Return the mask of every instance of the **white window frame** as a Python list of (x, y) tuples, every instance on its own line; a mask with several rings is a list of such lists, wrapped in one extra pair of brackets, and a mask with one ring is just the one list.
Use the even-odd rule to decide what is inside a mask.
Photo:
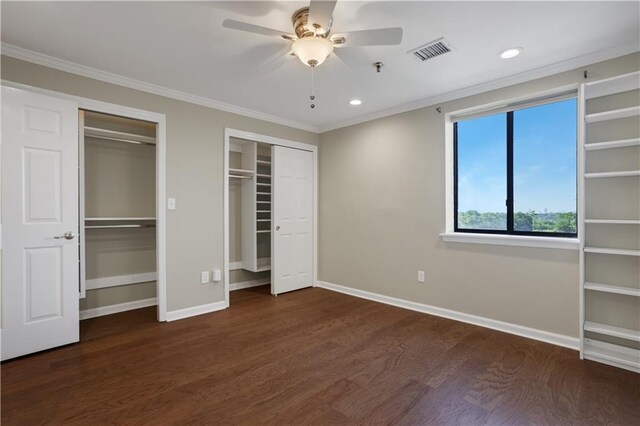
[[(569, 85), (487, 104), (450, 112), (445, 114), (445, 201), (445, 231), (440, 234), (443, 241), (453, 243), (465, 243), (499, 245), (574, 250), (578, 250), (580, 246), (580, 235), (576, 238), (512, 235), (455, 232), (454, 225), (454, 122), (462, 116), (480, 115), (484, 113), (490, 114), (502, 109), (507, 109), (511, 106), (549, 97), (558, 96), (571, 91), (575, 91), (579, 97), (578, 84)], [(581, 126), (578, 126), (577, 145), (577, 154), (581, 152)], [(578, 155), (577, 168), (577, 176), (581, 176), (583, 166), (580, 155)], [(577, 113), (579, 119), (581, 112), (579, 107)], [(581, 190), (579, 187), (577, 193), (578, 198)], [(581, 205), (578, 199), (577, 206)], [(577, 183), (580, 185), (580, 178)]]

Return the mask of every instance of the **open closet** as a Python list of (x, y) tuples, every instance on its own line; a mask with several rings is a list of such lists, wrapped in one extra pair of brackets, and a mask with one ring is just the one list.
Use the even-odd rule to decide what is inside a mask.
[(157, 132), (155, 123), (89, 111), (79, 110), (79, 190), (80, 282), (80, 312), (91, 312), (95, 314), (81, 315), (81, 319), (99, 315), (100, 307), (128, 304), (133, 308), (156, 304), (156, 150)]
[(272, 179), (271, 172), (272, 164), (271, 145), (240, 139), (232, 138), (229, 155), (229, 224), (230, 246), (230, 285), (232, 290), (263, 285), (270, 283), (271, 257), (271, 211)]
[(12, 141), (2, 147), (2, 218), (3, 222), (2, 281), (9, 284), (2, 290), (2, 360), (8, 359), (80, 341), (80, 320), (157, 305), (157, 321), (166, 321), (165, 230), (165, 115), (82, 98), (72, 98), (2, 85), (2, 134)]
[(276, 295), (313, 286), (317, 279), (316, 262), (317, 221), (316, 217), (317, 195), (316, 177), (317, 169), (317, 150), (316, 146), (225, 128), (225, 207), (225, 300), (229, 303), (229, 291), (270, 284), (270, 294)]

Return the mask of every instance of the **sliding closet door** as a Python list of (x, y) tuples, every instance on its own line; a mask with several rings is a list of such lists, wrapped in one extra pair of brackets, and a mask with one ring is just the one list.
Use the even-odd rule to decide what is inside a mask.
[(313, 286), (313, 216), (314, 164), (312, 152), (277, 146), (273, 147), (272, 169), (272, 294), (278, 294), (307, 287)]
[(79, 337), (78, 285), (79, 281), (78, 256), (78, 106), (74, 103), (17, 89), (2, 87), (2, 218), (3, 222), (2, 273), (2, 360), (78, 341)]

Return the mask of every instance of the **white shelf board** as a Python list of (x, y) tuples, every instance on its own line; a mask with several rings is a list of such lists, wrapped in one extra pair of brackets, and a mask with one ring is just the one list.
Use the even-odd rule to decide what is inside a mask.
[(615, 255), (638, 256), (640, 256), (640, 250), (618, 249), (607, 248), (595, 247), (585, 247), (584, 250), (587, 254), (588, 253), (610, 254)]
[(269, 192), (258, 192), (255, 194), (260, 195), (269, 195), (270, 197), (271, 193)]
[(272, 231), (270, 230), (257, 230), (256, 233), (269, 233)]
[(86, 290), (92, 290), (104, 288), (135, 284), (156, 281), (157, 277), (157, 272), (147, 272), (145, 273), (141, 273), (117, 276), (103, 277), (86, 279)]
[(598, 150), (610, 149), (635, 146), (640, 146), (640, 138), (633, 138), (631, 139), (626, 139), (609, 141), (593, 143), (585, 144), (584, 146), (585, 150), (589, 151)]
[(604, 172), (584, 173), (584, 177), (588, 179), (591, 178), (608, 178), (623, 177), (627, 177), (640, 176), (640, 170), (630, 170), (628, 171)]
[(635, 288), (619, 286), (615, 286), (606, 284), (590, 282), (585, 282), (584, 287), (587, 290), (609, 293), (625, 295), (640, 297), (640, 288)]
[(270, 180), (271, 176), (271, 175), (266, 174), (262, 174), (258, 173), (255, 175), (262, 178), (269, 178)]
[(585, 321), (584, 326), (584, 330), (587, 331), (633, 341), (640, 342), (640, 330), (633, 330), (625, 328), (609, 325), (589, 321)]
[(87, 217), (86, 216), (85, 221), (147, 221), (156, 220), (156, 217)]
[(257, 219), (257, 222), (271, 222), (271, 220), (269, 219)]
[(585, 84), (585, 98), (590, 99), (628, 91), (640, 89), (640, 72), (633, 72)]
[(271, 185), (272, 184), (262, 183), (257, 182), (256, 185), (261, 186), (266, 186), (270, 187)]
[(617, 367), (640, 373), (640, 350), (635, 349), (609, 343), (603, 342), (593, 339), (585, 339), (583, 353), (585, 358), (594, 361), (600, 362)]
[(585, 223), (598, 224), (613, 224), (632, 225), (636, 225), (640, 224), (640, 220), (639, 219), (635, 219), (631, 220), (632, 219), (585, 219), (584, 221)]
[(604, 121), (631, 117), (636, 116), (640, 116), (640, 105), (631, 107), (613, 110), (597, 113), (589, 114), (585, 116), (586, 123), (592, 123)]
[(256, 163), (260, 164), (271, 165), (271, 161), (261, 160), (256, 160)]
[(255, 172), (251, 170), (239, 169), (229, 168), (229, 172), (235, 174), (240, 174), (253, 175), (254, 173)]
[(260, 213), (271, 213), (271, 211), (269, 210), (258, 210), (255, 212)]
[(257, 265), (256, 272), (267, 271), (271, 269), (271, 258), (269, 257), (266, 257), (262, 258), (257, 258)]
[(156, 138), (129, 133), (110, 130), (92, 127), (84, 126), (84, 136), (87, 137), (110, 140), (121, 142), (137, 144), (156, 145)]
[(271, 201), (266, 201), (256, 200), (256, 203), (259, 204), (271, 204)]

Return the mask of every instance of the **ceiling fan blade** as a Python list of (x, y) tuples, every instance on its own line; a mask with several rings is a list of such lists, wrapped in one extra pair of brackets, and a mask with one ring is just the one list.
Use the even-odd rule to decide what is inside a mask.
[[(397, 45), (401, 43), (403, 35), (403, 29), (400, 27), (389, 28), (357, 31), (343, 33), (339, 33), (340, 36), (345, 38), (344, 46), (369, 46), (392, 45)], [(331, 38), (338, 37), (337, 35)]]
[(238, 30), (259, 34), (264, 35), (278, 37), (288, 39), (296, 38), (294, 35), (281, 31), (239, 21), (228, 19), (223, 20), (223, 27)]
[(285, 47), (279, 50), (268, 58), (260, 65), (258, 67), (262, 75), (273, 73), (285, 65), (298, 59), (290, 54), (290, 47)]
[(325, 33), (330, 30), (331, 26), (333, 12), (337, 2), (337, 0), (311, 0), (310, 3), (308, 21), (309, 24), (316, 24), (320, 26), (321, 32)]

